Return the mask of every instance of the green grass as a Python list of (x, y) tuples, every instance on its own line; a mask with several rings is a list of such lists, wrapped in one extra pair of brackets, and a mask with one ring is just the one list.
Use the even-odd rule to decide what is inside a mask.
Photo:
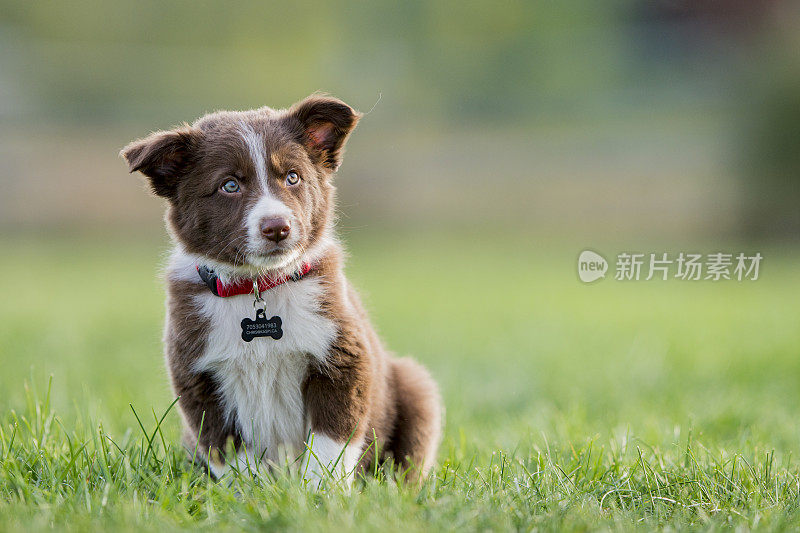
[(172, 402), (161, 356), (162, 292), (155, 273), (166, 246), (136, 242), (4, 240), (0, 294), (0, 529), (257, 529), (322, 530), (347, 528), (414, 531), (437, 529), (553, 530), (687, 528), (797, 529), (800, 525), (800, 326), (798, 251), (767, 251), (760, 281), (747, 283), (616, 282), (609, 279), (590, 286), (579, 284), (573, 268), (579, 248), (551, 246), (526, 236), (500, 242), (443, 236), (373, 238), (363, 235), (352, 242), (349, 275), (364, 292), (373, 317), (389, 346), (399, 354), (413, 354), (431, 368), (442, 388), (448, 415), (437, 469), (421, 488), (400, 486), (384, 475), (358, 483), (350, 495), (334, 486), (313, 492), (288, 475), (273, 480), (241, 475), (228, 483), (214, 483), (188, 460), (178, 444), (179, 419), (172, 410), (156, 432), (157, 422)]

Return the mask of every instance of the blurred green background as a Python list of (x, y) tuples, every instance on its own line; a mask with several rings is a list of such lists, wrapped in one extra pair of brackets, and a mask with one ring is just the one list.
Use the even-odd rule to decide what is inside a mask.
[[(578, 435), (613, 431), (625, 424), (669, 441), (673, 425), (701, 421), (723, 442), (754, 433), (797, 452), (797, 428), (782, 425), (796, 416), (799, 338), (797, 324), (800, 144), (800, 11), (795, 2), (572, 1), (564, 2), (280, 2), (0, 2), (0, 268), (3, 272), (0, 311), (0, 408), (20, 406), (24, 379), (54, 373), (57, 406), (99, 409), (111, 428), (131, 425), (128, 403), (159, 409), (171, 400), (161, 360), (162, 291), (156, 275), (168, 246), (161, 219), (163, 206), (116, 155), (129, 140), (218, 109), (286, 106), (316, 90), (328, 91), (367, 113), (353, 136), (339, 177), (341, 230), (352, 254), (350, 271), (392, 349), (417, 355), (433, 369), (446, 394), (450, 446), (465, 429), (476, 446), (488, 435), (511, 447), (521, 434), (557, 433), (573, 423)], [(748, 284), (660, 282), (582, 286), (575, 277), (575, 258), (587, 246), (612, 256), (618, 251), (763, 251), (762, 279)]]
[(139, 180), (127, 176), (116, 152), (129, 140), (215, 110), (286, 106), (316, 90), (331, 92), (367, 114), (355, 135), (339, 179), (344, 229), (388, 227), (443, 228), (463, 232), (487, 226), (570, 239), (585, 247), (609, 235), (677, 239), (732, 237), (795, 239), (800, 232), (800, 149), (800, 19), (797, 2), (760, 0), (694, 1), (669, 0), (600, 2), (572, 0), (564, 2), (206, 2), (0, 2), (0, 231), (13, 234), (98, 229), (159, 233), (161, 204), (142, 194)]

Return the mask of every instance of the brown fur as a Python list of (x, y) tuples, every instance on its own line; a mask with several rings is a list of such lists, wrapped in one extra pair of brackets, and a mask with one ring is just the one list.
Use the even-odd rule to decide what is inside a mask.
[[(237, 277), (263, 270), (249, 263), (251, 257), (279, 257), (296, 249), (308, 254), (333, 227), (334, 187), (331, 179), (341, 162), (344, 146), (360, 115), (340, 100), (315, 94), (283, 112), (265, 108), (243, 113), (218, 112), (168, 132), (159, 132), (129, 145), (122, 152), (131, 170), (145, 173), (154, 192), (168, 200), (167, 220), (172, 236), (184, 250), (230, 267)], [(335, 241), (324, 250), (310, 274), (322, 280), (325, 289), (319, 312), (334, 322), (337, 333), (322, 365), (310, 362), (303, 388), (305, 410), (312, 429), (342, 443), (352, 438), (368, 447), (376, 436), (383, 454), (375, 458), (373, 446), (362, 461), (362, 467), (389, 454), (403, 467), (417, 466), (411, 477), (430, 469), (440, 437), (441, 404), (435, 384), (425, 369), (410, 359), (393, 359), (383, 347), (356, 294), (343, 275), (343, 253)], [(194, 305), (191, 296), (208, 290), (202, 283), (168, 278), (168, 317), (165, 335), (167, 364), (184, 422), (187, 447), (199, 446), (204, 453), (223, 449), (229, 440), (238, 445), (239, 430), (226, 423), (214, 377), (192, 369), (205, 350), (209, 324)], [(298, 241), (290, 243), (261, 243), (255, 253), (247, 244), (246, 213), (260, 199), (255, 167), (240, 133), (243, 123), (264, 138), (269, 192), (291, 209), (297, 224), (291, 230)], [(233, 176), (242, 188), (235, 195), (220, 191), (220, 185)], [(281, 179), (291, 170), (302, 176), (300, 184), (292, 186)]]
[[(175, 394), (179, 397), (179, 405), (184, 425), (184, 445), (190, 453), (199, 448), (201, 457), (207, 456), (211, 450), (224, 451), (229, 441), (235, 446), (240, 445), (236, 429), (226, 424), (217, 393), (217, 386), (209, 374), (192, 372), (191, 366), (202, 354), (205, 349), (208, 325), (208, 320), (198, 315), (188, 296), (207, 289), (203, 286), (184, 281), (168, 280), (167, 289), (168, 326), (165, 331), (164, 340), (166, 348), (167, 367)], [(213, 459), (221, 461), (216, 455)]]

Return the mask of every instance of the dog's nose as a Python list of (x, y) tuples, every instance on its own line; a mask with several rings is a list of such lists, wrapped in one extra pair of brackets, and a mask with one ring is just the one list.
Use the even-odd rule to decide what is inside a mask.
[(277, 243), (287, 238), (290, 232), (290, 223), (287, 219), (280, 217), (276, 218), (266, 218), (261, 220), (260, 225), (260, 231), (267, 239)]

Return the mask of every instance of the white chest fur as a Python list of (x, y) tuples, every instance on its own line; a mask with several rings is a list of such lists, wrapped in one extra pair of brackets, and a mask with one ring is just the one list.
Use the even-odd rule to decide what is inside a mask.
[[(301, 451), (307, 431), (302, 393), (302, 386), (310, 362), (324, 360), (336, 333), (335, 323), (320, 313), (319, 303), (323, 288), (319, 280), (309, 277), (299, 281), (286, 283), (261, 294), (266, 304), (266, 317), (281, 316), (283, 335), (278, 341), (268, 337), (245, 342), (241, 337), (241, 320), (246, 317), (254, 318), (253, 297), (248, 295), (220, 298), (207, 291), (194, 297), (199, 310), (210, 322), (205, 354), (195, 363), (194, 370), (211, 372), (218, 384), (223, 405), (229, 421), (235, 422), (249, 451), (275, 462), (282, 462), (287, 454)], [(187, 272), (173, 261), (170, 274), (190, 278), (193, 267)]]

